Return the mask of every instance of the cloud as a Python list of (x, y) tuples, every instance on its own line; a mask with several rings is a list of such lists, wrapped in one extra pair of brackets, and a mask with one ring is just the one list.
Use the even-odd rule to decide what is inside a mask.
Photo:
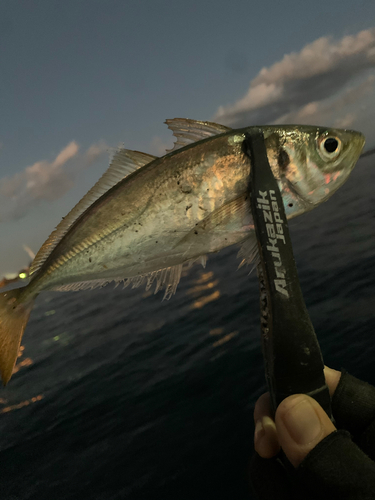
[(157, 156), (163, 156), (166, 154), (167, 150), (169, 150), (173, 148), (173, 143), (172, 139), (165, 141), (161, 138), (159, 136), (155, 136), (152, 140), (150, 150), (151, 148), (151, 154), (153, 154)]
[[(350, 86), (340, 93), (336, 97), (332, 97), (318, 101), (314, 101), (307, 104), (294, 111), (281, 116), (273, 122), (276, 124), (287, 123), (298, 123), (302, 124), (322, 122), (326, 122), (330, 121), (337, 127), (346, 128), (352, 126), (356, 119), (358, 114), (358, 110), (356, 104), (364, 97), (374, 91), (375, 87), (375, 75), (370, 75), (364, 80), (354, 85)], [(348, 111), (352, 105), (357, 111)], [(337, 117), (333, 121), (332, 117)]]
[[(279, 122), (281, 117), (291, 117), (295, 116), (306, 117), (316, 114), (318, 110), (325, 106), (327, 113), (329, 105), (327, 100), (345, 90), (349, 82), (360, 77), (365, 78), (368, 72), (375, 68), (375, 28), (362, 31), (352, 36), (346, 36), (337, 41), (330, 37), (322, 37), (307, 45), (299, 52), (295, 52), (285, 55), (281, 61), (277, 62), (268, 68), (263, 68), (255, 78), (250, 82), (250, 86), (245, 96), (232, 105), (219, 107), (214, 119), (224, 124), (235, 126)], [(365, 86), (364, 93), (374, 86), (374, 81), (370, 79)], [(351, 101), (348, 105), (363, 96), (352, 92)], [(353, 87), (361, 90), (361, 82)]]
[(344, 116), (345, 117), (340, 118), (335, 121), (335, 127), (340, 128), (345, 128), (347, 129), (351, 127), (355, 121), (357, 117), (354, 113), (349, 113)]
[(73, 140), (59, 153), (53, 161), (42, 160), (37, 162), (11, 177), (0, 179), (0, 193), (1, 197), (0, 216), (0, 221), (20, 219), (31, 209), (42, 201), (53, 201), (63, 196), (73, 187), (77, 174), (82, 170), (86, 168), (102, 154), (107, 148), (103, 142), (90, 146), (85, 153), (79, 154), (79, 145)]

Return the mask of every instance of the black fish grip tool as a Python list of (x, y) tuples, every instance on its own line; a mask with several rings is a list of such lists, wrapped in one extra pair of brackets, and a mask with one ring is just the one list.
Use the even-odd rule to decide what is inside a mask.
[(243, 146), (245, 154), (251, 159), (250, 198), (260, 257), (260, 262), (257, 267), (260, 287), (261, 329), (266, 378), (271, 398), (272, 408), (274, 412), (281, 401), (292, 394), (303, 393), (312, 397), (321, 405), (332, 420), (331, 402), (323, 371), (324, 365), (319, 344), (303, 298), (300, 286), (282, 197), (268, 161), (262, 129), (255, 129), (246, 135)]

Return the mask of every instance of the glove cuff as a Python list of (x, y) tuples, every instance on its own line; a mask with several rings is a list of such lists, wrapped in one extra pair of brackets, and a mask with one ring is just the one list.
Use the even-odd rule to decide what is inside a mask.
[(367, 500), (375, 498), (375, 464), (357, 445), (352, 442), (350, 434), (346, 431), (340, 430), (332, 433), (319, 443), (307, 456), (296, 470), (296, 474), (299, 484), (303, 485), (303, 490), (313, 498), (336, 500)]

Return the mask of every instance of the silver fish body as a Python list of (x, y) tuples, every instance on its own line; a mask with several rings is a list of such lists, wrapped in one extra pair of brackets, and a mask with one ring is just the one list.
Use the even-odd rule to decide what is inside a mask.
[(224, 136), (201, 142), (193, 147), (188, 147), (155, 160), (128, 176), (104, 195), (80, 218), (55, 249), (41, 270), (38, 287), (51, 288), (57, 285), (79, 281), (136, 276), (179, 264), (243, 240), (250, 228), (234, 212), (227, 233), (224, 227), (213, 229), (212, 234), (206, 231), (202, 222), (218, 209), (244, 195), (249, 181), (249, 163), (241, 152), (241, 143), (233, 141), (233, 137)]
[[(242, 150), (242, 144), (247, 128), (239, 131), (233, 131), (198, 142), (156, 159), (133, 173), (117, 184), (95, 202), (71, 228), (54, 250), (35, 278), (36, 290), (49, 289), (64, 284), (102, 279), (113, 279), (134, 277), (179, 264), (243, 241), (253, 229), (247, 192), (249, 183), (250, 165)], [(329, 197), (345, 179), (360, 152), (359, 148), (334, 167), (323, 172), (313, 156), (309, 154), (311, 132), (319, 133), (315, 128), (311, 131), (305, 127), (297, 135), (294, 127), (287, 128), (273, 127), (264, 127), (269, 159), (285, 200), (285, 208), (290, 218), (309, 210)], [(288, 157), (289, 180), (280, 166), (280, 147)], [(349, 144), (354, 143), (353, 132), (340, 132), (341, 137), (345, 135)], [(358, 133), (358, 143), (362, 144), (363, 140)], [(305, 177), (302, 170), (306, 164)]]
[[(243, 150), (243, 141), (250, 128), (232, 130), (219, 125), (190, 120), (176, 119), (167, 122), (179, 141), (173, 151), (160, 158), (120, 149), (106, 174), (59, 225), (39, 251), (32, 266), (30, 283), (23, 289), (0, 295), (0, 313), (8, 308), (0, 325), (0, 368), (4, 382), (9, 380), (15, 359), (14, 346), (19, 345), (26, 322), (18, 327), (17, 341), (9, 341), (11, 322), (11, 306), (27, 319), (34, 299), (42, 290), (77, 290), (102, 285), (110, 281), (128, 280), (137, 286), (146, 278), (150, 287), (153, 280), (157, 280), (156, 290), (164, 286), (168, 298), (175, 292), (181, 273), (182, 265), (237, 243), (244, 243), (245, 260), (252, 260), (255, 239), (248, 192), (251, 165)], [(269, 161), (283, 197), (286, 213), (289, 218), (302, 214), (324, 201), (344, 183), (357, 160), (364, 145), (364, 137), (359, 132), (303, 126), (264, 126), (263, 130)]]

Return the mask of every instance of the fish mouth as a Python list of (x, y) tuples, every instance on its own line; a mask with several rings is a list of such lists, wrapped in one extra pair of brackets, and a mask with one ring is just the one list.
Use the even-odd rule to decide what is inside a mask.
[(354, 156), (354, 163), (358, 160), (361, 155), (362, 152), (366, 142), (365, 136), (362, 133), (358, 132), (357, 131), (358, 136), (357, 134), (356, 140), (357, 152)]
[(348, 156), (353, 163), (352, 167), (353, 169), (355, 165), (360, 156), (365, 145), (366, 140), (364, 135), (360, 132), (352, 130), (347, 130), (345, 131), (353, 136), (352, 141), (353, 146), (352, 150)]
[(335, 191), (345, 182), (352, 171), (356, 165), (361, 156), (366, 140), (364, 135), (360, 132), (349, 130), (348, 133), (352, 134), (351, 144), (351, 148), (347, 153), (346, 157), (344, 157), (342, 166), (340, 170), (344, 174), (341, 183), (338, 184), (334, 190)]

